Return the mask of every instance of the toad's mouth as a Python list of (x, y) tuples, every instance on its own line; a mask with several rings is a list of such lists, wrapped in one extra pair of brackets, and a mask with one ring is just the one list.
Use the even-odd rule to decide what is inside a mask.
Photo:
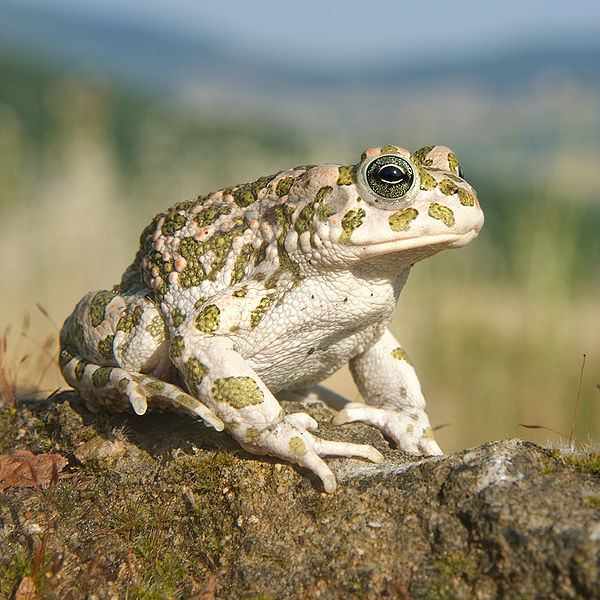
[(390, 253), (395, 253), (426, 248), (431, 249), (431, 254), (435, 253), (443, 249), (461, 248), (477, 237), (479, 233), (479, 229), (474, 229), (461, 234), (456, 233), (440, 234), (425, 236), (420, 236), (413, 238), (406, 238), (399, 240), (392, 240), (370, 244), (362, 244), (356, 246), (360, 251), (363, 256), (379, 256)]

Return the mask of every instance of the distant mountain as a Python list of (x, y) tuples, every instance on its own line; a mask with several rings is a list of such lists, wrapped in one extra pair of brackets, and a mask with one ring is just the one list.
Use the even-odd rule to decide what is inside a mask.
[(553, 77), (567, 77), (589, 87), (600, 88), (600, 40), (583, 41), (579, 47), (567, 47), (558, 43), (544, 46), (508, 48), (504, 54), (454, 61), (450, 56), (433, 64), (407, 64), (401, 56), (389, 55), (384, 63), (356, 71), (311, 72), (310, 66), (293, 68), (274, 63), (268, 64), (249, 53), (223, 43), (208, 31), (199, 41), (186, 40), (152, 29), (115, 19), (92, 19), (70, 14), (0, 2), (0, 45), (73, 69), (96, 70), (118, 82), (156, 92), (178, 92), (183, 88), (206, 88), (226, 96), (241, 89), (248, 89), (267, 98), (273, 88), (282, 93), (314, 89), (322, 93), (330, 89), (368, 87), (372, 90), (387, 90), (435, 86), (448, 83), (466, 83), (497, 94), (511, 93), (541, 74), (548, 73)]
[(173, 89), (192, 74), (209, 78), (217, 78), (221, 72), (234, 72), (243, 69), (238, 57), (229, 57), (222, 47), (207, 36), (206, 41), (189, 42), (164, 35), (160, 32), (135, 26), (124, 21), (104, 19), (88, 19), (75, 15), (2, 3), (0, 7), (0, 43), (6, 48), (19, 51), (36, 59), (42, 58), (50, 63), (58, 63), (68, 68), (89, 71), (99, 71), (120, 82), (152, 90)]

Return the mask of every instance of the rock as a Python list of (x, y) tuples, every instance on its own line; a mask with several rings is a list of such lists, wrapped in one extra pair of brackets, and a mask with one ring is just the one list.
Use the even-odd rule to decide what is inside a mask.
[(96, 436), (87, 442), (85, 442), (75, 450), (74, 455), (82, 464), (93, 462), (100, 464), (104, 463), (108, 466), (126, 454), (126, 446), (122, 441), (115, 439), (107, 439), (101, 436)]
[[(49, 432), (45, 446), (56, 440), (78, 476), (55, 484), (51, 500), (35, 489), (12, 489), (0, 497), (0, 583), (2, 592), (13, 593), (23, 575), (9, 576), (11, 565), (29, 549), (32, 562), (42, 537), (52, 587), (46, 582), (47, 597), (112, 596), (127, 590), (131, 597), (188, 598), (201, 593), (208, 598), (479, 598), (600, 598), (600, 477), (596, 462), (587, 474), (573, 468), (560, 454), (516, 439), (490, 443), (447, 456), (418, 459), (390, 448), (378, 432), (361, 424), (331, 427), (331, 411), (316, 401), (305, 408), (320, 421), (322, 437), (372, 443), (387, 457), (381, 465), (346, 459), (328, 461), (339, 480), (335, 495), (323, 494), (320, 482), (305, 471), (271, 459), (247, 455), (230, 437), (183, 416), (168, 414), (143, 416), (91, 415), (70, 395), (61, 402), (34, 414)], [(91, 462), (81, 472), (75, 457), (105, 455), (111, 460)], [(42, 523), (43, 534), (26, 534), (27, 522)], [(4, 439), (4, 444), (21, 425), (17, 417)], [(295, 404), (285, 407), (294, 412), (302, 408)]]

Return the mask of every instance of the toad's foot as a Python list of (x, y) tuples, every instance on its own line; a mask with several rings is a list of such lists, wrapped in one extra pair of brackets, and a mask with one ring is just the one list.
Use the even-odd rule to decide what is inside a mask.
[(394, 440), (398, 447), (403, 450), (415, 454), (442, 455), (443, 453), (433, 437), (433, 433), (427, 416), (424, 411), (408, 407), (398, 410), (379, 408), (355, 402), (347, 403), (343, 410), (335, 416), (332, 422), (336, 425), (359, 421), (377, 428), (385, 435)]
[(250, 452), (256, 454), (268, 454), (297, 464), (308, 469), (317, 475), (322, 480), (326, 493), (333, 493), (336, 489), (336, 480), (333, 473), (321, 457), (328, 456), (357, 457), (366, 459), (378, 464), (383, 461), (383, 457), (374, 447), (367, 445), (325, 440), (312, 435), (309, 431), (316, 431), (318, 424), (314, 419), (305, 413), (296, 413), (284, 416), (282, 420), (260, 432), (256, 430), (255, 437), (252, 441), (240, 440), (242, 446)]
[(67, 382), (78, 389), (79, 393), (84, 399), (89, 410), (96, 413), (101, 407), (118, 412), (127, 411), (130, 405), (136, 414), (141, 415), (145, 414), (149, 404), (164, 408), (168, 406), (202, 420), (219, 431), (224, 430), (224, 423), (215, 413), (197, 399), (175, 385), (146, 374), (131, 371), (118, 367), (104, 367), (84, 361), (67, 353), (68, 362), (63, 366), (63, 374)]

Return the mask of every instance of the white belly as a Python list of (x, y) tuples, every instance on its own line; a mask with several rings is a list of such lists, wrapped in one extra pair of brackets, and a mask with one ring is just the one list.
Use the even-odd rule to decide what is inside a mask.
[(320, 281), (318, 286), (313, 281), (290, 290), (283, 299), (263, 320), (251, 334), (235, 342), (241, 353), (273, 392), (285, 389), (297, 389), (313, 385), (321, 381), (368, 348), (382, 335), (394, 309), (400, 288), (388, 282), (357, 284), (356, 278), (340, 276), (334, 281)]

